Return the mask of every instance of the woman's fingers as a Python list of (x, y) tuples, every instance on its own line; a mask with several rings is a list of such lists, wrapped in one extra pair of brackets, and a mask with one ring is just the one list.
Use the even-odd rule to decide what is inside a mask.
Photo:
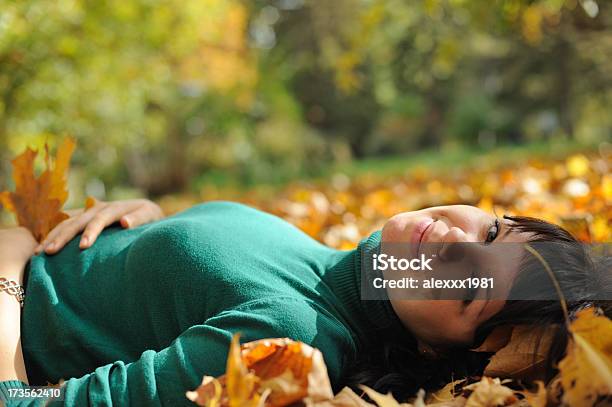
[(100, 201), (96, 201), (83, 212), (62, 222), (51, 231), (44, 241), (36, 250), (37, 255), (43, 250), (48, 254), (54, 254), (60, 250), (79, 233), (83, 232), (79, 245), (81, 249), (89, 248), (97, 239), (103, 229), (112, 224), (119, 221), (124, 228), (133, 228), (163, 218), (164, 214), (160, 207), (153, 202), (143, 199), (136, 199), (108, 203)]
[(90, 247), (94, 243), (101, 232), (108, 226), (116, 222), (126, 214), (133, 210), (133, 205), (123, 203), (122, 205), (109, 205), (97, 213), (88, 223), (83, 232), (79, 246), (82, 249)]
[(121, 225), (125, 228), (132, 228), (154, 221), (161, 219), (163, 216), (161, 209), (156, 205), (151, 202), (147, 201), (141, 205), (134, 210), (122, 216), (120, 220)]
[(91, 208), (79, 215), (65, 220), (59, 224), (49, 233), (45, 239), (37, 249), (37, 254), (44, 249), (46, 253), (55, 253), (63, 248), (67, 242), (71, 240), (86, 227), (86, 226), (105, 206), (101, 204)]

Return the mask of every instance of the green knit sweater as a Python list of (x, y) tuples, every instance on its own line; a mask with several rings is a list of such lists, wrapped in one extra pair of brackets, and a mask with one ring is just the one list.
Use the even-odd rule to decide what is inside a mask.
[[(243, 342), (272, 337), (287, 337), (307, 343), (322, 351), (333, 384), (338, 385), (344, 369), (359, 347), (377, 329), (400, 324), (387, 301), (360, 301), (360, 251), (379, 245), (380, 233), (373, 234), (352, 251), (337, 251), (320, 244), (283, 220), (243, 205), (226, 202), (212, 202), (199, 205), (160, 221), (128, 230), (115, 225), (105, 230), (90, 249), (79, 251), (77, 237), (58, 254), (33, 256), (26, 273), (26, 300), (22, 316), (22, 345), (30, 385), (41, 385), (65, 380), (65, 405), (176, 406), (191, 405), (184, 393), (197, 387), (204, 375), (218, 376), (224, 373), (228, 348), (233, 334), (239, 332)], [(0, 398), (8, 396), (8, 388), (23, 386), (19, 381), (0, 382)], [(23, 402), (8, 405), (27, 405)]]

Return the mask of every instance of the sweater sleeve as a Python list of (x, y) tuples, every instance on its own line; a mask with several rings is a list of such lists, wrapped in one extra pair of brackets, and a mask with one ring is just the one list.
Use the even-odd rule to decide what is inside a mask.
[(27, 387), (27, 384), (18, 380), (10, 380), (6, 381), (0, 382), (0, 406), (4, 406), (4, 405), (8, 406), (12, 405), (7, 402), (11, 396), (11, 390), (16, 389), (23, 389)]
[[(195, 389), (200, 383), (204, 375), (218, 376), (224, 373), (229, 346), (233, 333), (241, 333), (241, 342), (272, 337), (288, 337), (318, 346), (317, 341), (325, 346), (334, 342), (341, 343), (346, 341), (345, 332), (334, 332), (339, 327), (305, 301), (288, 297), (280, 299), (257, 300), (244, 304), (239, 308), (223, 312), (202, 324), (190, 327), (166, 348), (159, 351), (146, 350), (139, 359), (130, 363), (119, 361), (98, 368), (94, 371), (81, 377), (67, 380), (64, 385), (64, 401), (48, 404), (52, 406), (108, 406), (112, 405), (131, 406), (194, 406), (185, 396), (186, 391)], [(344, 352), (329, 352), (330, 362)], [(8, 406), (26, 406), (26, 403), (13, 403)], [(323, 331), (329, 331), (329, 336)]]

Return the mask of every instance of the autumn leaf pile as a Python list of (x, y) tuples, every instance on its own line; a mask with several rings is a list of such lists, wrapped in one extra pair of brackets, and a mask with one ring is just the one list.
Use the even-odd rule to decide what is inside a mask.
[[(296, 405), (315, 407), (467, 407), (522, 406), (542, 407), (561, 404), (574, 407), (612, 404), (612, 321), (591, 309), (584, 309), (577, 314), (576, 318), (569, 326), (570, 337), (566, 355), (559, 364), (560, 373), (547, 386), (541, 381), (535, 381), (532, 389), (528, 389), (511, 379), (492, 378), (487, 376), (468, 384), (466, 379), (456, 380), (438, 391), (428, 395), (422, 390), (409, 402), (400, 403), (389, 394), (381, 394), (366, 386), (361, 386), (360, 395), (347, 387), (333, 397), (326, 369), (320, 352), (303, 343), (285, 339), (258, 340), (239, 346), (237, 335), (233, 338), (229, 353), (226, 374), (218, 378), (205, 376), (200, 386), (193, 391), (187, 391), (186, 396), (197, 405), (209, 407), (277, 407)], [(522, 346), (524, 331), (519, 326), (519, 334), (512, 337), (500, 350), (510, 352)], [(493, 346), (500, 340), (499, 335), (492, 335), (483, 346)], [(364, 394), (371, 400), (365, 401)], [(505, 358), (498, 353), (498, 358)]]
[(350, 178), (340, 172), (319, 183), (295, 183), (271, 196), (262, 196), (251, 191), (236, 193), (205, 187), (199, 197), (168, 197), (160, 201), (160, 205), (169, 213), (182, 209), (200, 200), (221, 199), (239, 200), (275, 214), (294, 224), (313, 237), (333, 247), (347, 249), (355, 247), (359, 240), (382, 226), (388, 218), (398, 213), (433, 206), (459, 203), (478, 206), (487, 211), (502, 214), (517, 214), (536, 217), (562, 225), (584, 242), (612, 242), (612, 150), (602, 148), (600, 152), (577, 154), (560, 159), (527, 159), (513, 166), (498, 166), (491, 162), (479, 163), (452, 171), (438, 171), (434, 169), (416, 168), (404, 174), (385, 177), (368, 173)]

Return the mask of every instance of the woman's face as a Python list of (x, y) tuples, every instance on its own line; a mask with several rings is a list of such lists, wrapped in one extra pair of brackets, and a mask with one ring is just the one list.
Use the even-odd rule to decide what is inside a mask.
[(491, 250), (491, 242), (503, 242), (522, 243), (528, 241), (529, 234), (512, 231), (504, 221), (478, 208), (465, 205), (453, 205), (436, 207), (398, 214), (387, 221), (382, 230), (382, 239), (383, 245), (387, 243), (409, 243), (414, 247), (441, 248), (434, 256), (440, 267), (449, 266), (454, 259), (441, 251), (453, 246), (444, 243), (455, 243), (478, 242), (483, 244), (455, 245), (467, 247), (471, 260), (495, 274), (495, 283), (502, 292), (495, 295), (495, 299), (479, 299), (468, 302), (461, 300), (409, 300), (395, 299), (390, 295), (391, 304), (401, 321), (416, 337), (420, 343), (438, 347), (468, 345), (473, 342), (476, 329), (484, 322), (502, 309), (511, 286), (518, 272), (519, 261), (524, 252), (522, 245), (505, 245), (503, 255), (497, 250)]

